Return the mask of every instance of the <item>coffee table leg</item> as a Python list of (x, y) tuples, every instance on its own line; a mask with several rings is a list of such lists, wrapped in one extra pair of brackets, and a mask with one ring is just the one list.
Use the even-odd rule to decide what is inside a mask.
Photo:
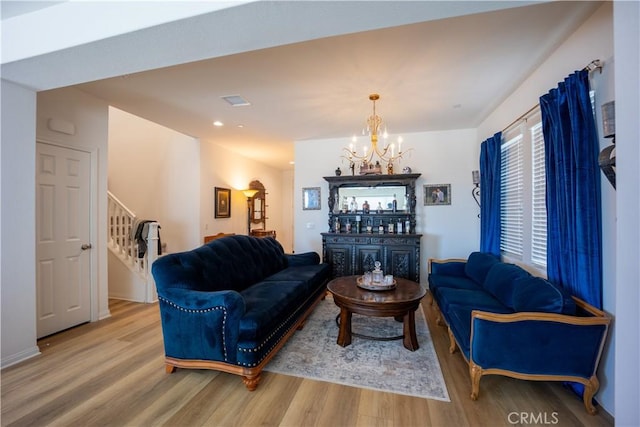
[(351, 344), (352, 335), (351, 326), (352, 313), (345, 308), (341, 308), (340, 315), (340, 324), (339, 333), (337, 341), (337, 344), (343, 347), (345, 347)]
[(415, 310), (411, 310), (404, 315), (403, 329), (404, 338), (403, 340), (403, 344), (405, 348), (411, 351), (419, 350), (419, 346), (415, 329)]

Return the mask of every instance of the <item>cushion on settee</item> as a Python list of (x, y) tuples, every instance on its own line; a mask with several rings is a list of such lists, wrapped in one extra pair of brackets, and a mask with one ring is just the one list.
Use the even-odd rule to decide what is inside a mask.
[(521, 277), (514, 280), (513, 307), (515, 311), (559, 313), (570, 315), (574, 315), (576, 311), (576, 307), (575, 302), (569, 293), (563, 289), (542, 278), (533, 276)]
[(457, 343), (467, 359), (469, 358), (471, 329), (472, 325), (472, 311), (477, 310), (501, 314), (509, 314), (513, 312), (505, 306), (496, 306), (489, 310), (471, 306), (464, 305), (452, 304), (449, 309), (449, 314), (448, 323), (451, 330), (456, 338)]
[(276, 329), (278, 325), (283, 323), (287, 317), (294, 313), (304, 299), (304, 295), (308, 294), (307, 287), (303, 281), (269, 281), (261, 282), (240, 292), (245, 302), (246, 309), (244, 315), (240, 320), (239, 341), (244, 342), (255, 341), (257, 345)]
[(480, 285), (484, 283), (486, 276), (493, 265), (500, 262), (498, 258), (491, 254), (478, 252), (474, 252), (470, 254), (465, 265), (465, 271), (466, 275)]
[(320, 264), (320, 256), (315, 252), (304, 252), (306, 253), (292, 254), (285, 254), (286, 261), (289, 267)]
[(444, 288), (464, 289), (473, 290), (482, 290), (481, 286), (477, 284), (472, 280), (466, 277), (462, 277), (436, 274), (430, 274), (428, 278), (429, 288), (432, 294), (439, 294), (439, 289)]
[(289, 267), (274, 274), (264, 279), (263, 282), (268, 282), (277, 281), (281, 282), (292, 281), (303, 281), (308, 289), (308, 292), (311, 293), (320, 286), (325, 279), (330, 275), (331, 267), (327, 264), (316, 264), (314, 265), (302, 265)]
[(447, 262), (431, 262), (431, 268), (430, 273), (433, 274), (438, 275), (457, 276), (466, 277), (465, 268), (466, 262), (462, 261), (449, 261)]
[(498, 313), (510, 313), (514, 311), (510, 308), (505, 306), (498, 300), (485, 290), (476, 290), (445, 288), (439, 288), (439, 296), (438, 305), (446, 320), (446, 313), (450, 312), (453, 305), (457, 306), (466, 307), (470, 310), (474, 309)]
[(516, 286), (515, 279), (522, 277), (529, 277), (529, 273), (517, 265), (499, 262), (493, 265), (490, 269), (483, 284), (483, 288), (489, 292), (503, 304), (508, 307), (513, 308), (513, 294)]

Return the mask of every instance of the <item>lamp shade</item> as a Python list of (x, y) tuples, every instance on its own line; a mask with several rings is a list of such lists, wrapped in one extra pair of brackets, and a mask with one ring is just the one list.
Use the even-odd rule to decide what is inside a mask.
[(260, 191), (256, 189), (245, 189), (247, 190), (242, 190), (243, 194), (248, 198), (250, 198), (254, 196)]

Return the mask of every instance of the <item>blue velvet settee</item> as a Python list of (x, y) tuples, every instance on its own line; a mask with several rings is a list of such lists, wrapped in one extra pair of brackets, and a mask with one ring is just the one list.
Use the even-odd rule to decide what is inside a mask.
[(164, 342), (166, 370), (170, 374), (177, 368), (213, 369), (240, 375), (249, 390), (256, 390), (262, 369), (295, 331), (299, 328), (318, 302), (325, 296), (330, 267), (321, 263), (318, 253), (285, 254), (281, 245), (275, 239), (236, 235), (214, 240), (191, 251), (166, 255), (156, 260), (152, 266), (152, 272), (157, 288)]
[(484, 375), (495, 374), (530, 380), (564, 381), (584, 384), (583, 400), (586, 410), (592, 414), (597, 413), (591, 399), (600, 387), (596, 373), (610, 321), (606, 314), (546, 280), (532, 275), (516, 265), (502, 262), (492, 255), (474, 251), (467, 259), (429, 260), (429, 286), (431, 301), (437, 304), (439, 324), (447, 324), (450, 340), (450, 352), (454, 353), (457, 346), (468, 363), (472, 386), (471, 399), (478, 399), (480, 379)]

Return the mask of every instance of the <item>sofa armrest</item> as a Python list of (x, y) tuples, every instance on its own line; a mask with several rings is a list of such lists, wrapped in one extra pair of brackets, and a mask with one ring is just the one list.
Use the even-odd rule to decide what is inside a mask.
[(235, 363), (240, 321), (245, 312), (245, 303), (243, 298), (238, 292), (231, 290), (207, 292), (176, 288), (171, 288), (163, 291), (159, 296), (159, 301), (166, 356), (181, 359), (214, 360)]
[(319, 255), (315, 252), (304, 252), (306, 253), (294, 254), (285, 254), (286, 258), (287, 258), (288, 266), (292, 267), (296, 266), (315, 265), (320, 264), (320, 259)]
[(562, 377), (567, 380), (589, 379), (595, 376), (611, 318), (605, 315), (584, 317), (548, 313), (524, 312), (509, 314), (499, 314), (473, 310), (472, 315), (470, 354), (470, 363), (479, 367), (484, 371), (496, 370), (522, 374), (523, 378), (539, 376)]
[(455, 258), (444, 259), (428, 258), (428, 274), (434, 274), (465, 277), (465, 265), (468, 260)]

